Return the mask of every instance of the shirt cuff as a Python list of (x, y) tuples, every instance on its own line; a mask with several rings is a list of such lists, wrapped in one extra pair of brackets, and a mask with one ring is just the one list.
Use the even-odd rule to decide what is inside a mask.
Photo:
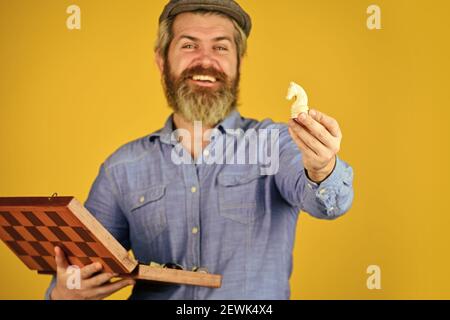
[(314, 193), (315, 197), (325, 208), (328, 216), (334, 216), (339, 214), (339, 209), (337, 205), (337, 197), (342, 192), (342, 188), (351, 187), (353, 178), (353, 169), (336, 155), (336, 165), (332, 172), (326, 179), (319, 183), (313, 182), (306, 174), (307, 188)]
[(56, 285), (56, 280), (55, 276), (53, 276), (50, 284), (45, 293), (45, 300), (52, 300), (50, 296), (51, 292), (52, 292)]

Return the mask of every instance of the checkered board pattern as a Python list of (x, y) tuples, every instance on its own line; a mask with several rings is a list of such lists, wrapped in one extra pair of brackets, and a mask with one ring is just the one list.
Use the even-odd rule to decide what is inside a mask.
[(104, 271), (122, 274), (130, 272), (98, 239), (71, 211), (68, 207), (63, 205), (51, 206), (8, 205), (7, 197), (0, 200), (0, 237), (5, 243), (30, 269), (45, 273), (54, 273), (56, 269), (54, 254), (54, 247), (58, 246), (63, 249), (71, 265), (82, 267), (95, 262), (103, 263)]

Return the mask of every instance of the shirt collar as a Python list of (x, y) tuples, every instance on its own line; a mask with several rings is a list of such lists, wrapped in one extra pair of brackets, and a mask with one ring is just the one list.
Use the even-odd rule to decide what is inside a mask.
[[(167, 119), (163, 128), (150, 135), (148, 139), (152, 140), (156, 137), (160, 138), (161, 142), (168, 144), (174, 144), (178, 142), (171, 136), (175, 129), (175, 124), (174, 126), (173, 118), (174, 114), (172, 113)], [(226, 133), (226, 129), (238, 129), (242, 127), (241, 116), (237, 110), (233, 110), (229, 115), (218, 124), (215, 128), (219, 129), (222, 133)]]

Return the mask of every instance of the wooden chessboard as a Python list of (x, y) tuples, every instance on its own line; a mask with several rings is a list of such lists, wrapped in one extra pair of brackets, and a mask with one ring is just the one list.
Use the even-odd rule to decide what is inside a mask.
[(4, 198), (0, 197), (0, 237), (4, 242), (22, 261), (29, 268), (45, 274), (57, 272), (54, 255), (54, 247), (59, 246), (65, 253), (70, 264), (83, 267), (94, 262), (100, 262), (105, 272), (117, 273), (124, 277), (129, 277), (139, 280), (146, 280), (217, 288), (221, 286), (221, 276), (218, 275), (180, 270), (157, 268), (139, 264), (127, 251), (89, 212), (80, 202), (73, 197), (26, 197)]

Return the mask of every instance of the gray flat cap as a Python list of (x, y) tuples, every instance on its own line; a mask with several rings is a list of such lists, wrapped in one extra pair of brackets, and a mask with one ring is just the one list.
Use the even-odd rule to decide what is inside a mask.
[(242, 9), (238, 3), (233, 0), (171, 0), (165, 7), (159, 19), (160, 23), (169, 17), (185, 12), (193, 11), (202, 9), (203, 10), (217, 11), (225, 14), (236, 20), (247, 36), (249, 37), (252, 26), (251, 17)]

